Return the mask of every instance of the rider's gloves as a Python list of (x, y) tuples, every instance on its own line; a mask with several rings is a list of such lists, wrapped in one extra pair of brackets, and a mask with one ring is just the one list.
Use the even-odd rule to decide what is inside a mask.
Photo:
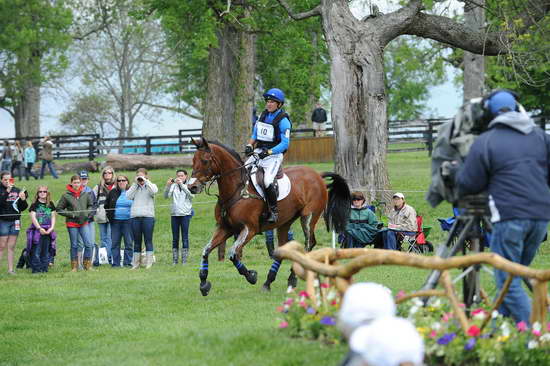
[(267, 157), (267, 156), (271, 155), (271, 150), (265, 149), (263, 150), (258, 155), (260, 159), (263, 159)]
[(253, 146), (251, 144), (247, 144), (245, 147), (245, 155), (249, 156), (253, 154)]

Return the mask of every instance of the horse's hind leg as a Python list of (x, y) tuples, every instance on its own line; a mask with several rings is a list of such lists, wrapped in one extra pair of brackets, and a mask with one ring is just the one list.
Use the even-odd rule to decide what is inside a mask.
[[(276, 277), (282, 261), (279, 258), (275, 258), (268, 273), (267, 278), (262, 287), (262, 289), (266, 291), (271, 291), (270, 284), (275, 281)], [(277, 229), (278, 242), (278, 246), (286, 244), (288, 240), (288, 232), (292, 223), (285, 224)]]
[(225, 242), (232, 234), (219, 227), (218, 227), (209, 243), (205, 246), (202, 253), (202, 257), (200, 267), (199, 275), (200, 281), (200, 290), (203, 296), (207, 296), (211, 288), (211, 284), (210, 281), (207, 281), (208, 273), (208, 257), (211, 251), (219, 245)]
[(300, 221), (303, 232), (304, 233), (305, 243), (304, 243), (306, 251), (310, 251), (312, 247), (311, 244), (312, 232), (310, 228), (310, 223), (312, 219), (312, 214), (310, 213), (309, 215), (303, 216), (300, 217)]
[(246, 225), (241, 231), (234, 244), (231, 248), (229, 254), (229, 258), (234, 265), (237, 269), (239, 273), (245, 277), (250, 284), (255, 284), (257, 281), (257, 272), (254, 270), (248, 270), (247, 268), (240, 260), (242, 248), (256, 233), (250, 231)]

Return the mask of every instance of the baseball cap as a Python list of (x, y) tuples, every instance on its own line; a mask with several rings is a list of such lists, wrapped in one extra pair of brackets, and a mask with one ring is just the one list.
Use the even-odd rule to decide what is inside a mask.
[(80, 171), (79, 175), (81, 179), (88, 179), (89, 177), (88, 172), (85, 170), (81, 170), (83, 171)]
[(401, 198), (404, 199), (405, 197), (403, 193), (397, 192), (393, 194), (392, 198), (395, 197)]
[(495, 116), (499, 115), (505, 111), (513, 111), (516, 109), (517, 103), (514, 95), (507, 91), (503, 90), (495, 93), (490, 97), (489, 102), (489, 106), (491, 113)]
[(376, 320), (370, 324), (362, 326), (355, 331), (352, 335), (349, 342), (351, 350), (358, 355), (370, 366), (395, 366), (405, 363), (411, 363), (414, 365), (422, 365), (424, 354), (424, 343), (422, 338), (411, 321), (398, 317), (384, 317)]

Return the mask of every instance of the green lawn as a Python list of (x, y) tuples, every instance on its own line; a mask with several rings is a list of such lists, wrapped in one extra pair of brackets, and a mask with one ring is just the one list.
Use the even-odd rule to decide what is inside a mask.
[[(245, 248), (243, 261), (247, 267), (258, 271), (259, 283), (252, 287), (240, 276), (229, 261), (218, 262), (214, 251), (211, 256), (209, 278), (213, 286), (208, 297), (201, 297), (199, 290), (198, 268), (200, 252), (214, 231), (213, 208), (214, 198), (203, 194), (195, 198), (196, 215), (191, 222), (191, 257), (188, 266), (171, 266), (171, 239), (169, 219), (169, 201), (157, 197), (157, 218), (154, 240), (157, 262), (151, 270), (130, 271), (103, 266), (93, 272), (69, 273), (68, 238), (64, 225), (57, 225), (59, 248), (55, 267), (46, 275), (32, 275), (25, 270), (18, 270), (17, 276), (8, 276), (4, 258), (0, 266), (0, 365), (95, 365), (99, 364), (142, 365), (174, 364), (183, 365), (336, 365), (346, 351), (343, 345), (329, 346), (300, 339), (290, 339), (277, 332), (278, 318), (274, 308), (284, 300), (289, 263), (284, 263), (270, 294), (259, 290), (271, 263), (266, 255), (263, 237), (257, 237)], [(426, 152), (390, 154), (388, 159), (393, 190), (404, 192), (408, 202), (424, 215), (426, 224), (434, 227), (429, 239), (440, 241), (445, 237), (438, 227), (436, 218), (450, 216), (450, 207), (446, 203), (433, 210), (424, 200), (424, 192), (429, 183), (429, 162)], [(425, 271), (407, 268), (379, 267), (364, 271), (357, 277), (386, 284), (394, 290), (414, 290), (421, 285), (426, 275)], [(48, 177), (45, 181), (55, 193), (54, 198), (58, 199), (70, 175), (65, 173), (58, 181)], [(539, 269), (550, 265), (550, 249), (545, 242), (534, 264)], [(151, 179), (160, 186), (174, 173), (167, 170), (151, 171)], [(322, 246), (330, 246), (330, 237), (321, 224), (316, 232)], [(34, 194), (37, 184), (34, 180), (17, 184)], [(332, 170), (331, 164), (313, 165), (318, 171)], [(20, 235), (17, 250), (17, 256), (24, 245), (24, 236)], [(296, 238), (301, 241), (303, 236), (295, 225)], [(26, 216), (22, 226), (27, 227), (30, 221)], [(98, 174), (93, 174), (91, 182), (98, 181)], [(485, 281), (490, 288), (491, 280), (488, 275)]]

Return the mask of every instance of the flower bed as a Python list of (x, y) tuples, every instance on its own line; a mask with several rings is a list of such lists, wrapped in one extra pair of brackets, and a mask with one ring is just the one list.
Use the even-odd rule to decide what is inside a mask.
[[(427, 365), (467, 365), (471, 364), (488, 365), (550, 365), (550, 321), (545, 324), (536, 323), (529, 329), (525, 323), (514, 324), (510, 318), (505, 318), (497, 312), (490, 313), (487, 308), (481, 307), (471, 312), (467, 332), (463, 331), (448, 302), (438, 298), (432, 298), (425, 308), (417, 297), (398, 306), (398, 315), (412, 320), (423, 337), (426, 350), (425, 361)], [(314, 300), (304, 291), (292, 292), (277, 310), (281, 315), (278, 327), (291, 336), (318, 340), (328, 343), (338, 343), (344, 341), (336, 326), (336, 317), (339, 306), (339, 298), (335, 288), (326, 284), (317, 285)], [(482, 326), (487, 317), (490, 317), (486, 326)], [(397, 296), (403, 296), (402, 292)]]

